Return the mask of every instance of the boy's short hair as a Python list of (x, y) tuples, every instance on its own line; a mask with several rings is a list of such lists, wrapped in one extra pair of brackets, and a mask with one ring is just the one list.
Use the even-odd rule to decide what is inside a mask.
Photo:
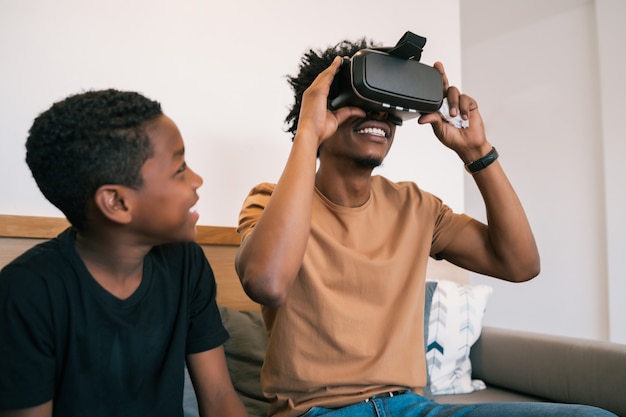
[(149, 99), (138, 93), (109, 89), (97, 91), (89, 91), (69, 96), (38, 116), (30, 129), (26, 145), (26, 161), (40, 190), (49, 201), (62, 211), (73, 226), (79, 230), (84, 229), (87, 221), (87, 202), (92, 198), (99, 187), (105, 184), (117, 184), (136, 188), (142, 185), (141, 169), (144, 163), (152, 155), (152, 148), (145, 130), (146, 123), (163, 114), (160, 103)]
[(366, 48), (380, 46), (372, 41), (364, 38), (355, 41), (345, 40), (335, 45), (324, 50), (316, 50), (310, 49), (302, 56), (299, 68), (299, 73), (295, 76), (287, 76), (288, 82), (294, 93), (294, 103), (291, 107), (285, 121), (288, 126), (286, 131), (292, 133), (292, 140), (295, 135), (297, 129), (303, 93), (312, 83), (318, 75), (330, 65), (336, 56), (352, 57), (359, 50)]

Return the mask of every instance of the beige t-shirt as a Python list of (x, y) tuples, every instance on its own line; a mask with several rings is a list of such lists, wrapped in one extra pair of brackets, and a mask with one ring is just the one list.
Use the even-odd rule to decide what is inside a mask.
[[(284, 304), (278, 308), (263, 307), (264, 318), (270, 338), (261, 377), (264, 393), (271, 401), (270, 416), (299, 416), (313, 406), (333, 408), (354, 403), (381, 392), (406, 389), (420, 393), (427, 380), (423, 337), (425, 276), (428, 256), (436, 256), (471, 219), (465, 215), (455, 214), (436, 197), (419, 189), (413, 182), (394, 183), (380, 176), (373, 176), (370, 199), (360, 208), (348, 208), (335, 205), (316, 190), (313, 204), (311, 232), (301, 268)], [(253, 188), (243, 206), (238, 229), (244, 239), (249, 235), (267, 203), (275, 185), (265, 183)]]

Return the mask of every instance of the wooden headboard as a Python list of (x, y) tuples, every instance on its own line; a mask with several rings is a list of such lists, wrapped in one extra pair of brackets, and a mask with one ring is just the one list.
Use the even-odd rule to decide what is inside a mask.
[[(197, 242), (201, 245), (213, 269), (218, 286), (217, 297), (218, 304), (241, 310), (258, 310), (260, 306), (248, 298), (242, 288), (234, 268), (234, 261), (239, 241), (239, 236), (236, 232), (234, 227), (210, 226), (198, 226)], [(31, 247), (44, 240), (54, 237), (70, 225), (67, 220), (62, 218), (27, 216), (0, 215), (0, 268)]]
[[(240, 310), (259, 310), (259, 305), (251, 300), (244, 292), (234, 269), (234, 260), (240, 240), (234, 227), (210, 226), (198, 226), (197, 242), (201, 245), (213, 269), (217, 283), (217, 300), (218, 304)], [(69, 225), (66, 219), (60, 218), (26, 216), (0, 215), (0, 268), (25, 251), (29, 248), (42, 241), (56, 236)], [(469, 283), (469, 276), (468, 272), (445, 261), (435, 261), (431, 259), (428, 265), (428, 279), (445, 279), (463, 283)]]

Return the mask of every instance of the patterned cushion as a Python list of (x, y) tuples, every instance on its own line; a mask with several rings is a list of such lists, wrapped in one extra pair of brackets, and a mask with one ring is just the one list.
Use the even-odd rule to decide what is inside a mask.
[(427, 352), (426, 357), (428, 374), (430, 383), (429, 388), (432, 395), (468, 393), (486, 388), (482, 380), (471, 380), (471, 363), (469, 357), (471, 347), (479, 337), (482, 329), (482, 319), (485, 311), (488, 298), (492, 292), (492, 287), (485, 285), (462, 285), (449, 281), (439, 280), (432, 299), (428, 330)]
[[(428, 336), (429, 329), (428, 325), (430, 318), (432, 299), (437, 287), (438, 283), (437, 281), (426, 281), (425, 292), (424, 317), (424, 345), (427, 349), (429, 334)], [(424, 395), (429, 399), (432, 395), (430, 391), (430, 375), (427, 374), (427, 385), (424, 389)]]

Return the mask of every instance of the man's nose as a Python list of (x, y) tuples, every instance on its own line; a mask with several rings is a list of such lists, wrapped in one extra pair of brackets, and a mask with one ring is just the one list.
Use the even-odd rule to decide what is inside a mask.
[(369, 111), (366, 113), (368, 117), (377, 120), (387, 120), (388, 118), (388, 113), (383, 111)]
[(375, 110), (371, 110), (366, 113), (367, 117), (373, 120), (384, 121), (388, 121), (397, 126), (402, 126), (402, 119), (394, 114), (389, 113), (385, 111)]

